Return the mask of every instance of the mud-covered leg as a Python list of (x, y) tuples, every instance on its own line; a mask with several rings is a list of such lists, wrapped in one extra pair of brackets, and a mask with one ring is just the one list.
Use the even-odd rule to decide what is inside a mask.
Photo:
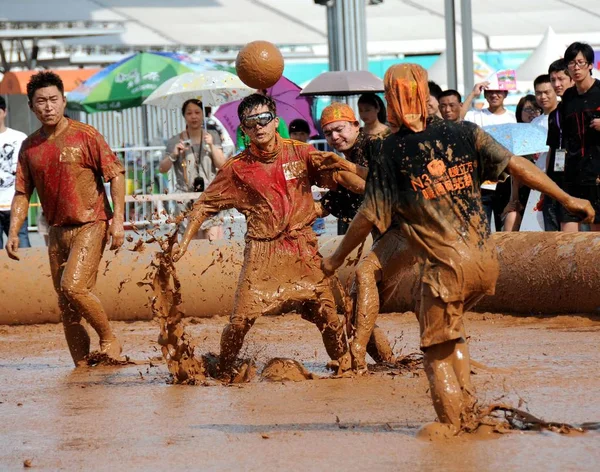
[(225, 327), (222, 333), (220, 344), (220, 371), (225, 374), (231, 372), (234, 363), (243, 345), (244, 339), (246, 335), (254, 323), (255, 319), (251, 320), (240, 314), (234, 313), (231, 317), (229, 322)]
[(82, 318), (71, 306), (61, 290), (61, 281), (68, 255), (68, 247), (60, 240), (61, 232), (61, 228), (51, 228), (49, 236), (49, 243), (48, 250), (51, 273), (54, 287), (58, 296), (58, 300), (66, 341), (75, 366), (81, 365), (85, 357), (90, 353), (90, 337), (85, 327), (81, 324)]
[[(352, 368), (362, 373), (367, 370), (366, 358), (367, 348), (370, 340), (372, 336), (379, 310), (379, 297), (377, 285), (378, 279), (381, 276), (380, 271), (376, 263), (376, 256), (372, 251), (360, 262), (356, 270), (355, 281), (355, 286), (356, 298), (354, 306), (354, 322), (355, 334), (350, 344), (350, 349), (352, 357)], [(371, 356), (377, 361), (380, 357), (377, 351), (377, 346), (373, 341), (370, 345)]]
[(454, 366), (456, 356), (455, 347), (458, 341), (450, 341), (443, 343), (428, 347), (424, 353), (424, 364), (426, 373), (429, 381), (431, 396), (436, 413), (440, 422), (450, 424), (458, 430), (460, 427), (461, 415), (463, 408), (463, 396), (461, 387)]
[(468, 407), (472, 405), (475, 399), (474, 394), (475, 392), (471, 382), (471, 370), (469, 350), (467, 342), (461, 338), (455, 344), (453, 356), (453, 366), (463, 397), (463, 407)]
[(374, 244), (371, 251), (361, 261), (356, 271), (355, 288), (356, 295), (355, 310), (356, 335), (352, 341), (351, 346), (354, 366), (359, 370), (366, 369), (365, 351), (377, 362), (394, 362), (393, 351), (386, 334), (376, 324), (376, 320), (379, 314), (380, 308), (396, 285), (395, 277), (404, 270), (411, 268), (414, 263), (414, 251), (409, 250), (405, 239), (399, 229), (391, 229), (379, 238)]
[[(81, 323), (82, 317), (73, 311), (70, 307), (61, 308), (61, 315), (65, 336), (69, 350), (75, 365), (79, 366), (85, 363), (84, 359), (90, 352), (90, 338), (85, 326)], [(68, 305), (68, 301), (59, 301), (59, 306), (63, 306), (63, 303)]]
[(429, 381), (431, 396), (436, 413), (442, 426), (436, 425), (426, 425), (420, 435), (425, 436), (434, 430), (438, 436), (441, 430), (443, 435), (451, 435), (460, 430), (463, 412), (468, 405), (467, 401), (471, 399), (470, 368), (469, 354), (465, 340), (465, 334), (463, 316), (463, 301), (444, 302), (428, 284), (422, 284), (420, 302), (419, 320), (421, 335), (421, 347), (424, 352), (424, 366)]
[(376, 363), (390, 363), (394, 362), (394, 356), (392, 347), (388, 338), (383, 329), (382, 329), (377, 325), (375, 325), (366, 348), (367, 352)]
[[(470, 356), (468, 344), (464, 338), (458, 339), (455, 345), (453, 358), (454, 360), (453, 366), (462, 391), (464, 404), (467, 408), (472, 405), (475, 400), (475, 391), (471, 382), (471, 371)], [(464, 304), (463, 313), (469, 310), (484, 297), (480, 294), (474, 294)], [(462, 328), (464, 331), (464, 326)]]
[(60, 290), (69, 302), (70, 306), (85, 318), (98, 335), (100, 340), (100, 351), (113, 358), (118, 358), (121, 353), (121, 345), (112, 331), (108, 318), (99, 299), (91, 292), (95, 286), (98, 270), (106, 242), (107, 223), (102, 221), (96, 223), (83, 225), (80, 229), (73, 230), (70, 244), (69, 255), (60, 280)]
[(325, 282), (318, 290), (317, 301), (308, 301), (303, 304), (302, 313), (303, 318), (314, 323), (321, 333), (325, 348), (330, 358), (339, 363), (338, 373), (350, 369), (351, 365), (346, 336), (343, 323), (338, 315), (332, 292), (328, 285)]

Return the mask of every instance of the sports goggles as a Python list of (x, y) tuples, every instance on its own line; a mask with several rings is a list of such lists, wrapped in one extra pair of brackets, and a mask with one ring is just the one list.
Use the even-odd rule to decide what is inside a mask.
[(255, 115), (248, 116), (243, 118), (242, 123), (243, 126), (250, 129), (254, 128), (257, 124), (263, 127), (267, 125), (275, 119), (275, 115), (271, 111), (267, 112), (263, 112)]

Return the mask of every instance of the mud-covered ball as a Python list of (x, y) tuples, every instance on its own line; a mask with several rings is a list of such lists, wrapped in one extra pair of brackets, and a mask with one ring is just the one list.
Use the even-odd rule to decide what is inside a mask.
[(284, 67), (284, 60), (282, 55), (278, 48), (273, 44), (267, 41), (254, 41), (249, 43), (238, 53), (235, 66), (237, 74), (242, 81), (251, 88), (260, 89), (265, 89), (271, 87), (281, 78)]

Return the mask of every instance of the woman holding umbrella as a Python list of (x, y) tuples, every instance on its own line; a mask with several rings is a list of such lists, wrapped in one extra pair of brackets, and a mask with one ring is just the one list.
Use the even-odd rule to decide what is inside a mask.
[[(200, 192), (211, 183), (218, 171), (224, 164), (226, 159), (222, 149), (220, 136), (216, 131), (204, 129), (204, 116), (202, 102), (195, 99), (189, 99), (184, 102), (181, 110), (186, 123), (186, 129), (170, 138), (166, 147), (166, 154), (159, 166), (159, 172), (166, 173), (173, 167), (176, 181), (175, 185), (177, 193)], [(198, 232), (197, 238), (213, 240), (223, 238), (222, 221), (218, 216), (207, 221)], [(183, 214), (189, 207), (189, 203), (177, 203), (177, 214)]]
[[(504, 221), (503, 231), (519, 231), (524, 212), (526, 207), (530, 192), (529, 188), (521, 184), (512, 177), (510, 178), (511, 194), (510, 199), (503, 213)], [(518, 103), (516, 110), (517, 123), (530, 123), (542, 113), (542, 108), (538, 105), (534, 95), (529, 94), (522, 97)], [(533, 156), (525, 156), (533, 161)], [(508, 183), (503, 184), (508, 186)]]

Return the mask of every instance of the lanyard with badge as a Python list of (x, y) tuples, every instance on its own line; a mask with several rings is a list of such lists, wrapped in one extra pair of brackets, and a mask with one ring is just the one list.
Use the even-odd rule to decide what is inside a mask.
[(559, 131), (559, 148), (555, 151), (554, 172), (564, 172), (565, 168), (566, 152), (562, 145), (563, 143), (563, 139), (562, 130), (560, 122), (560, 112), (561, 111), (557, 110), (556, 117), (556, 123), (558, 127)]

